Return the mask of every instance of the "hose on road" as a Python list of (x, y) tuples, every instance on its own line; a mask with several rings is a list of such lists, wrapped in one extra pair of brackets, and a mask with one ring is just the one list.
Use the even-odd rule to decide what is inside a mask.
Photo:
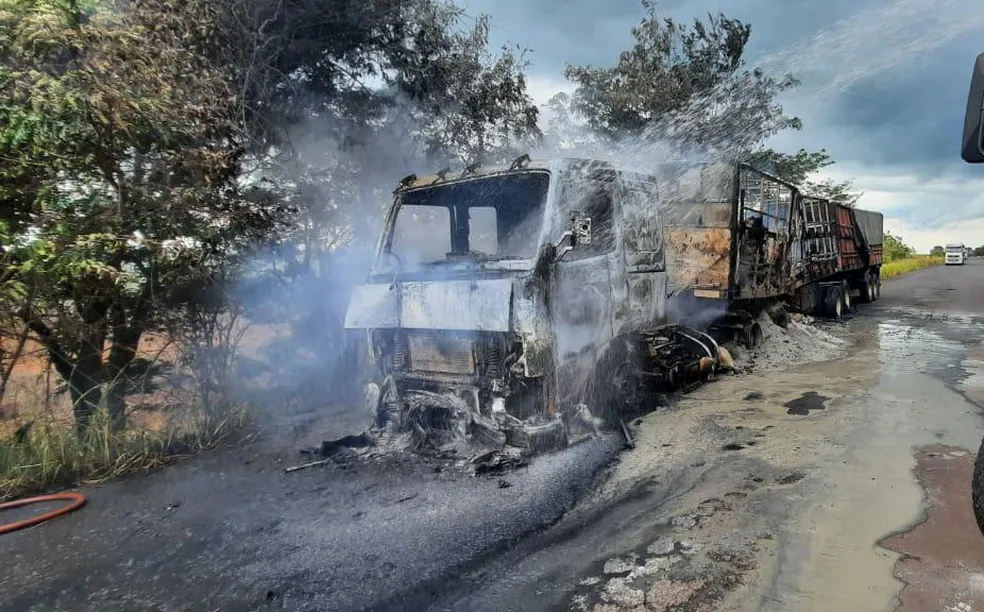
[(4, 503), (0, 503), (0, 511), (38, 503), (57, 501), (69, 501), (70, 503), (42, 514), (22, 520), (4, 524), (0, 524), (0, 534), (8, 533), (36, 525), (57, 517), (74, 511), (85, 505), (86, 499), (81, 493), (58, 493), (25, 498)]

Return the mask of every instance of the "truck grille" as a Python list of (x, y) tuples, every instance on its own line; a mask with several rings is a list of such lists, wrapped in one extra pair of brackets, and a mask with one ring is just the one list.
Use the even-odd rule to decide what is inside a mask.
[(415, 371), (454, 374), (471, 374), (475, 372), (476, 364), (473, 341), (470, 337), (452, 333), (423, 331), (410, 331), (408, 335), (408, 340), (411, 369)]

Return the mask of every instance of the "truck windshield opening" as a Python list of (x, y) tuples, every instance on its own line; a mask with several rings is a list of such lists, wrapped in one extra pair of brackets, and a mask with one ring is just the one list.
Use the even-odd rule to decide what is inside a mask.
[[(481, 261), (511, 259), (530, 259), (536, 256), (549, 183), (549, 172), (536, 171), (492, 176), (410, 190), (401, 195), (387, 250), (398, 258), (403, 266), (412, 267), (459, 259)], [(382, 256), (379, 266), (392, 267), (393, 262)]]

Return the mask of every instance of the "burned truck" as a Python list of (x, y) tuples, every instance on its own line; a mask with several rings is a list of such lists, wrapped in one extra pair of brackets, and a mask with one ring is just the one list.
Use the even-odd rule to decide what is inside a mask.
[(780, 305), (805, 313), (838, 319), (853, 307), (855, 295), (861, 303), (875, 301), (880, 294), (883, 221), (881, 213), (851, 208), (842, 204), (804, 194), (795, 186), (746, 164), (712, 163), (662, 163), (654, 172), (659, 183), (664, 214), (670, 309), (683, 313), (685, 322), (711, 331), (719, 341), (735, 338), (747, 346), (755, 346), (763, 335), (756, 319), (760, 312)]
[(413, 448), (436, 448), (464, 441), (537, 450), (561, 446), (605, 423), (617, 429), (623, 416), (645, 409), (656, 388), (694, 385), (713, 373), (719, 360), (718, 344), (706, 333), (667, 322), (667, 273), (658, 186), (654, 176), (628, 171), (605, 162), (578, 159), (532, 160), (523, 155), (507, 167), (468, 167), (459, 172), (443, 171), (428, 177), (408, 176), (396, 189), (367, 282), (353, 290), (344, 326), (366, 331), (375, 380), (366, 388), (374, 427), (384, 435), (400, 436)]

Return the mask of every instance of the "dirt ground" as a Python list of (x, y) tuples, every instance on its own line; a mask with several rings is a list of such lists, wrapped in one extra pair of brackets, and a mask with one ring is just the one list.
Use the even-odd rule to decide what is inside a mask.
[[(545, 457), (520, 471), (474, 479), (441, 462), (343, 463), (286, 475), (282, 467), (299, 461), (295, 442), (357, 432), (358, 415), (332, 411), (306, 415), (291, 427), (292, 437), (270, 436), (246, 446), (213, 453), (154, 474), (87, 490), (89, 507), (36, 529), (0, 537), (0, 610), (377, 610), (562, 611), (737, 610), (794, 611), (865, 610), (971, 611), (981, 609), (984, 539), (973, 523), (968, 496), (970, 467), (982, 434), (984, 311), (984, 264), (974, 262), (964, 267), (926, 270), (884, 284), (882, 299), (843, 323), (810, 328), (820, 358), (778, 369), (761, 359), (739, 375), (725, 377), (632, 424), (636, 448), (619, 454), (617, 440), (600, 440)], [(802, 341), (775, 333), (769, 341), (787, 346), (791, 358), (804, 357)]]

